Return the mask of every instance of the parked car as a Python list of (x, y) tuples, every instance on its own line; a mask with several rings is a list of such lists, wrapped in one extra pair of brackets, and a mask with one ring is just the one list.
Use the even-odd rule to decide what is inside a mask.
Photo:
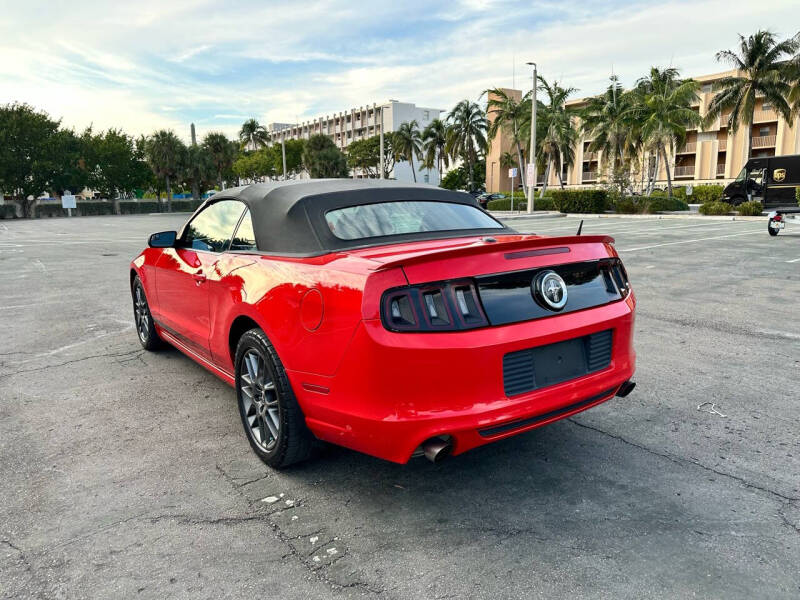
[(181, 230), (151, 234), (148, 246), (129, 266), (136, 331), (143, 347), (151, 351), (166, 341), (235, 388), (243, 427), (253, 451), (269, 465), (280, 468), (308, 457), (317, 438), (399, 463), (423, 454), (433, 461), (558, 420), (631, 391), (634, 369), (633, 330), (635, 299), (612, 238), (605, 236), (550, 237), (517, 233), (479, 209), (473, 197), (463, 193), (386, 181), (341, 179), (256, 184), (222, 191), (203, 203)]
[(488, 208), (488, 204), (491, 200), (500, 199), (506, 197), (502, 194), (495, 194), (483, 193), (476, 197), (479, 204), (482, 208), (486, 209)]
[(764, 207), (787, 207), (796, 206), (796, 190), (800, 185), (800, 155), (786, 155), (773, 157), (753, 158), (749, 159), (744, 167), (734, 181), (730, 183), (724, 188), (722, 199), (736, 206), (747, 200), (755, 200), (761, 202)]

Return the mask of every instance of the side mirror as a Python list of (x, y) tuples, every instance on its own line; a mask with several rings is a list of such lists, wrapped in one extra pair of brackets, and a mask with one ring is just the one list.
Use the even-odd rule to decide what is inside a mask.
[(148, 243), (149, 247), (156, 248), (167, 248), (174, 247), (177, 237), (177, 231), (166, 231), (152, 234), (149, 238)]

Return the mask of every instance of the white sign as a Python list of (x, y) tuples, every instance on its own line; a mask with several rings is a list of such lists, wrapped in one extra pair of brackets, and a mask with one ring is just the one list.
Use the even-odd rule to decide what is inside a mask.
[(691, 196), (693, 193), (693, 187), (692, 185), (688, 185), (686, 189), (686, 194), (687, 196)]
[(511, 178), (516, 178), (517, 176), (517, 168), (509, 168), (509, 171), (508, 176)]
[(527, 164), (526, 174), (526, 178), (528, 182), (528, 185), (531, 185), (531, 182), (533, 182), (535, 177), (535, 164), (531, 163)]
[(62, 208), (67, 209), (76, 209), (76, 197), (70, 194), (66, 194), (61, 197)]

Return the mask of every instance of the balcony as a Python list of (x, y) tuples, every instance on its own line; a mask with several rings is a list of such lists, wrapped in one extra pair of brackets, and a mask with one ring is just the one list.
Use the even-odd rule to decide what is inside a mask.
[(718, 177), (723, 176), (724, 178), (725, 172), (725, 165), (724, 163), (722, 164), (718, 164), (716, 167), (716, 174)]
[(755, 110), (753, 117), (753, 123), (772, 122), (778, 120), (777, 113), (773, 110)]
[(596, 181), (597, 177), (597, 172), (595, 171), (583, 171), (582, 174), (582, 182), (595, 181)]
[(695, 166), (693, 165), (691, 166), (676, 166), (674, 170), (674, 175), (676, 178), (681, 177), (694, 177), (695, 170)]
[(684, 154), (695, 153), (697, 146), (697, 142), (688, 142), (681, 148), (683, 149), (678, 150), (677, 154)]
[(589, 161), (589, 162), (597, 160), (597, 152), (591, 152), (585, 151), (583, 155), (583, 161)]
[(719, 139), (718, 142), (718, 151), (722, 152), (726, 150), (727, 146), (727, 138), (723, 139)]
[(757, 136), (751, 138), (752, 142), (752, 148), (767, 148), (774, 147), (776, 143), (776, 135), (768, 135), (766, 136)]

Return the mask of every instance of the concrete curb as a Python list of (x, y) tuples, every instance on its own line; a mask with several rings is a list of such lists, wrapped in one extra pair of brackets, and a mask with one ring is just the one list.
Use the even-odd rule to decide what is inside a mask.
[(690, 213), (642, 214), (591, 214), (567, 213), (565, 216), (576, 218), (590, 219), (594, 218), (643, 219), (647, 220), (670, 219), (677, 219), (701, 221), (760, 221), (767, 220), (768, 216), (754, 216), (722, 215), (706, 216)]
[(504, 220), (523, 219), (529, 219), (534, 218), (534, 219), (567, 217), (567, 214), (556, 211), (538, 211), (531, 213), (526, 213), (518, 211), (489, 211), (491, 215)]

